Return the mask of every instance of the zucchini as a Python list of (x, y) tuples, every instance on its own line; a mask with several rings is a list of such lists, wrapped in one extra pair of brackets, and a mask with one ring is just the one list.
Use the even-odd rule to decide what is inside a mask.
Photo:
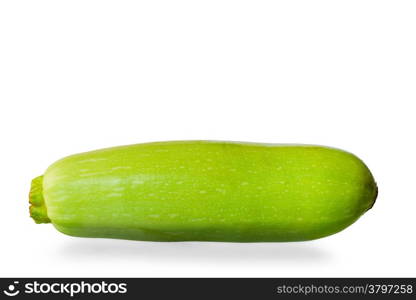
[(215, 241), (238, 242), (271, 242), (312, 240), (336, 233), (353, 223), (374, 204), (377, 194), (377, 186), (371, 173), (364, 163), (354, 155), (344, 151), (328, 147), (309, 145), (260, 144), (254, 143), (203, 141), (175, 141), (140, 144), (103, 149), (74, 155), (61, 159), (50, 166), (43, 175), (33, 179), (30, 194), (30, 214), (36, 223), (51, 223), (61, 232), (72, 236), (128, 239), (152, 241)]

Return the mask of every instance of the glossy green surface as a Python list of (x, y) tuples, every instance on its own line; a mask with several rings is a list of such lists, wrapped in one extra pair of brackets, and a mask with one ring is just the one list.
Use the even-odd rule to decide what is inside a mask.
[[(164, 142), (132, 145), (105, 149), (70, 156), (58, 161), (49, 167), (43, 176), (34, 180), (31, 196), (33, 218), (39, 222), (51, 221), (58, 230), (69, 235), (88, 237), (101, 237), (161, 241), (215, 241), (248, 242), (296, 241), (315, 239), (335, 233), (350, 225), (372, 206), (377, 196), (377, 187), (368, 168), (354, 155), (337, 149), (313, 146), (197, 141), (183, 142)], [(38, 202), (33, 204), (32, 198), (36, 198)]]

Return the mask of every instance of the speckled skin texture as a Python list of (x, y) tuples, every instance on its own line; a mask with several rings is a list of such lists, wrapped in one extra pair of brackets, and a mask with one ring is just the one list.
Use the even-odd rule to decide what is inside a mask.
[(368, 168), (355, 155), (336, 149), (318, 146), (195, 141), (140, 144), (111, 148), (73, 155), (58, 161), (48, 168), (40, 182), (44, 204), (44, 213), (37, 211), (38, 218), (49, 219), (58, 230), (66, 234), (85, 237), (100, 237), (160, 241), (192, 241), (266, 242), (311, 240), (338, 232), (351, 224), (373, 205), (377, 195), (377, 186)]

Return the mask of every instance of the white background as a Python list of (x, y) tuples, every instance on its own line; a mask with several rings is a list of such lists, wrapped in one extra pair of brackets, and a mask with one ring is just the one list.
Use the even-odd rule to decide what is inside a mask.
[[(0, 181), (1, 185), (0, 212), (0, 276), (416, 276), (416, 211), (415, 182), (416, 154), (415, 130), (416, 72), (416, 1), (264, 1), (196, 0), (102, 1), (0, 1)], [(328, 145), (351, 151), (363, 159), (371, 169), (379, 185), (379, 197), (373, 209), (344, 231), (333, 236), (311, 242), (258, 244), (195, 243), (161, 243), (75, 238), (61, 234), (50, 225), (36, 225), (28, 215), (28, 193), (31, 179), (44, 171), (49, 164), (66, 155), (108, 146), (177, 139), (206, 139), (282, 143), (307, 143)]]

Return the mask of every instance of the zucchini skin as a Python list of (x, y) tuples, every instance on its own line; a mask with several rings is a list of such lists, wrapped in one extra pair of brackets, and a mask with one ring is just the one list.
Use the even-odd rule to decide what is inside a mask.
[(59, 231), (72, 236), (111, 238), (151, 241), (212, 241), (235, 242), (275, 242), (312, 240), (339, 232), (354, 222), (373, 205), (377, 196), (377, 186), (371, 173), (364, 163), (354, 155), (344, 151), (328, 147), (308, 145), (290, 145), (205, 141), (176, 141), (139, 144), (103, 149), (69, 156), (52, 164), (43, 175), (34, 179), (30, 196), (32, 218), (39, 223), (51, 222)]

